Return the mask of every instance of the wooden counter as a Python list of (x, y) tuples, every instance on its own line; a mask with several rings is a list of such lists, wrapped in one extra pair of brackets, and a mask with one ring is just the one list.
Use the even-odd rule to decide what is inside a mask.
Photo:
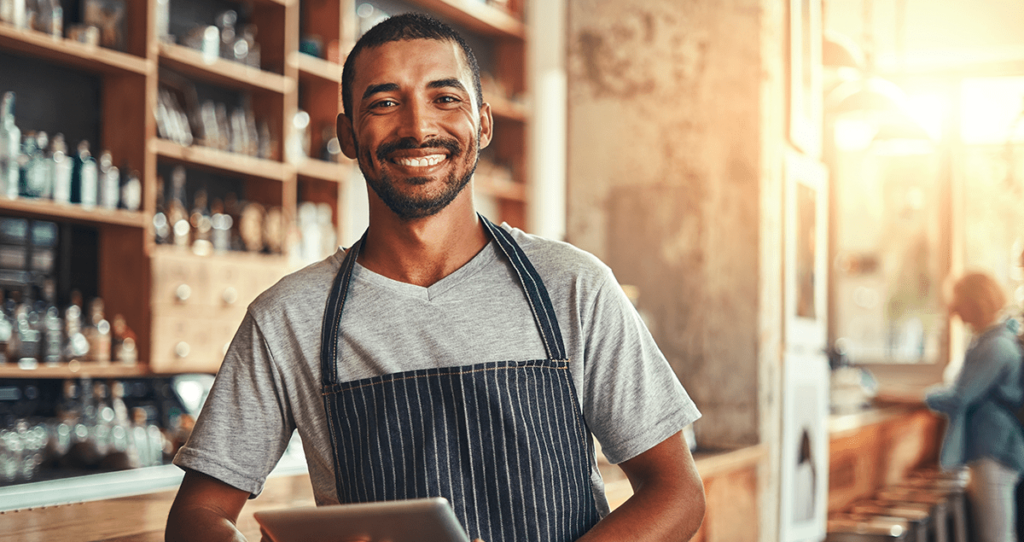
[[(0, 513), (0, 532), (4, 541), (37, 542), (60, 540), (72, 540), (79, 542), (163, 542), (167, 516), (177, 489), (143, 495), (64, 505), (24, 509)], [(757, 538), (737, 538), (726, 535), (737, 528), (756, 529), (756, 521), (735, 521), (735, 513), (756, 518), (757, 468), (764, 458), (763, 447), (756, 446), (729, 452), (695, 454), (698, 469), (703, 477), (709, 503), (704, 525), (694, 540), (753, 540)], [(268, 478), (263, 495), (245, 504), (237, 525), (242, 533), (253, 542), (260, 540), (259, 528), (252, 515), (256, 510), (315, 505), (308, 475), (303, 474)], [(608, 482), (609, 499), (615, 507), (632, 494), (628, 482), (623, 477)], [(617, 467), (606, 465), (601, 470), (614, 479)]]
[(884, 405), (853, 414), (831, 416), (830, 422), (829, 487), (828, 512), (840, 511), (858, 499), (870, 497), (880, 488), (903, 480), (912, 469), (936, 466), (944, 421), (919, 402), (909, 403), (904, 402)]
[[(88, 542), (162, 542), (167, 517), (177, 489), (143, 495), (48, 507), (32, 508), (0, 513), (0, 532), (5, 540), (24, 542), (37, 542), (61, 540)], [(252, 515), (259, 510), (300, 506), (314, 506), (314, 502), (308, 475), (293, 475), (269, 478), (262, 496), (247, 503), (239, 517), (238, 527), (248, 539), (255, 542), (260, 540), (259, 528)]]

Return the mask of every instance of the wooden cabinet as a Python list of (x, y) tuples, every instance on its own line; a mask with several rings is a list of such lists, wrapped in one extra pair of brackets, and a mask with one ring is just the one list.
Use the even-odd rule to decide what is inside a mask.
[[(527, 100), (523, 0), (502, 2), (500, 7), (478, 0), (255, 0), (250, 2), (177, 0), (170, 2), (171, 33), (188, 13), (230, 8), (245, 10), (249, 21), (258, 27), (259, 68), (220, 58), (212, 59), (184, 45), (180, 35), (175, 44), (158, 36), (158, 0), (126, 0), (123, 52), (0, 24), (0, 59), (16, 57), (24, 61), (0, 79), (0, 93), (16, 82), (31, 80), (34, 65), (43, 65), (93, 78), (98, 84), (98, 104), (44, 104), (61, 114), (83, 107), (98, 107), (97, 124), (87, 128), (95, 135), (94, 150), (109, 149), (117, 161), (139, 171), (143, 180), (142, 203), (139, 211), (88, 209), (44, 200), (0, 199), (0, 215), (39, 218), (94, 227), (98, 236), (96, 293), (106, 301), (108, 315), (122, 314), (139, 337), (140, 365), (94, 367), (84, 363), (30, 370), (0, 366), (0, 378), (73, 376), (80, 371), (111, 377), (151, 373), (215, 372), (247, 305), (263, 290), (296, 266), (288, 254), (223, 253), (201, 256), (155, 244), (152, 219), (158, 208), (158, 174), (179, 165), (202, 174), (227, 179), (241, 187), (249, 201), (280, 208), (287, 224), (293, 222), (303, 201), (329, 205), (337, 236), (350, 239), (352, 232), (344, 232), (347, 184), (357, 171), (352, 161), (322, 161), (319, 149), (330, 139), (340, 107), (339, 90), (344, 55), (358, 38), (360, 21), (357, 11), (369, 5), (392, 15), (411, 10), (433, 13), (465, 33), (479, 55), (484, 76), (485, 100), (493, 105), (497, 135), (477, 175), (476, 194), (490, 218), (524, 228), (527, 200)], [(267, 123), (272, 143), (268, 158), (259, 158), (196, 145), (186, 146), (158, 137), (156, 114), (161, 86), (172, 79), (185, 80), (210, 89), (244, 95), (259, 118)], [(287, 151), (297, 111), (309, 113), (310, 159), (301, 158)], [(18, 114), (17, 122), (22, 131), (41, 129), (31, 114)], [(301, 52), (309, 39), (321, 44), (319, 57)], [(68, 19), (65, 28), (78, 21)]]
[(898, 405), (878, 408), (858, 414), (834, 416), (831, 425), (829, 460), (829, 487), (828, 512), (841, 511), (857, 500), (872, 497), (879, 489), (903, 480), (913, 469), (937, 466), (939, 446), (943, 430), (943, 422), (939, 417), (922, 406)]

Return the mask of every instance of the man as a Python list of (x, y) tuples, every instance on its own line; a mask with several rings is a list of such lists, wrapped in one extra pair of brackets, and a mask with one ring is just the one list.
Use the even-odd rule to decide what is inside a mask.
[[(317, 504), (445, 496), (470, 535), (491, 542), (650, 541), (688, 540), (699, 526), (705, 508), (702, 484), (680, 430), (700, 416), (606, 266), (576, 248), (491, 224), (473, 210), (471, 181), (480, 150), (490, 143), (493, 125), (489, 105), (483, 103), (476, 60), (461, 37), (447, 26), (421, 15), (404, 15), (385, 20), (362, 37), (345, 62), (342, 85), (345, 114), (338, 117), (338, 133), (346, 156), (357, 159), (369, 187), (370, 227), (353, 247), (285, 278), (250, 305), (190, 439), (174, 461), (187, 471), (168, 521), (167, 540), (238, 540), (234, 524), (246, 499), (258, 494), (295, 428), (300, 432)], [(622, 465), (635, 495), (610, 515), (596, 463), (592, 433), (601, 442), (607, 458)]]

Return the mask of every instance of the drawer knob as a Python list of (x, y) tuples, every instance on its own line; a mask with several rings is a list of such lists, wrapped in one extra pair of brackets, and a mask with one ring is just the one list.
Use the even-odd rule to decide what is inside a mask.
[(237, 290), (233, 287), (229, 286), (223, 290), (222, 295), (222, 299), (225, 305), (232, 305), (236, 303), (238, 299), (238, 294)]
[(179, 358), (184, 358), (188, 356), (190, 352), (190, 346), (185, 341), (181, 341), (176, 344), (174, 349), (175, 355)]
[(180, 284), (175, 291), (175, 297), (178, 302), (184, 302), (188, 300), (191, 295), (191, 288), (186, 284)]

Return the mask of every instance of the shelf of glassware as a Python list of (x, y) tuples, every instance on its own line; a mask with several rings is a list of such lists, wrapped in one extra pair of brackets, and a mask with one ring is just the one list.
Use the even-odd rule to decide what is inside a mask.
[(525, 25), (511, 13), (503, 9), (491, 6), (478, 0), (410, 0), (410, 2), (424, 9), (448, 19), (472, 31), (493, 37), (506, 38), (512, 38), (522, 40), (525, 36)]
[(145, 228), (148, 222), (147, 218), (144, 213), (119, 209), (109, 209), (98, 207), (85, 207), (77, 204), (61, 203), (43, 199), (14, 199), (0, 198), (0, 214), (20, 216), (97, 226), (104, 226), (109, 225), (136, 228)]
[(250, 90), (267, 91), (283, 95), (294, 90), (295, 81), (289, 77), (258, 69), (241, 63), (214, 57), (206, 57), (200, 52), (181, 45), (159, 43), (160, 56), (159, 61), (161, 65), (208, 82), (242, 90)]
[(149, 375), (148, 367), (142, 364), (131, 365), (116, 363), (82, 362), (73, 360), (53, 365), (48, 365), (35, 363), (29, 364), (8, 363), (0, 364), (0, 378), (24, 379), (47, 378), (80, 378), (86, 376), (93, 378), (125, 378)]
[(93, 73), (119, 75), (125, 74), (150, 75), (155, 72), (155, 64), (149, 60), (133, 55), (94, 45), (88, 45), (73, 40), (52, 36), (32, 29), (20, 29), (5, 23), (0, 23), (0, 50), (7, 50)]

